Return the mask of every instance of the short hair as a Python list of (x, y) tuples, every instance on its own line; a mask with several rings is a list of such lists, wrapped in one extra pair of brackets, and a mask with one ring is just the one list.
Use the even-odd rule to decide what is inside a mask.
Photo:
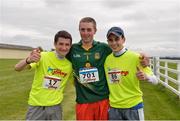
[(89, 22), (93, 23), (95, 30), (97, 25), (96, 24), (95, 18), (94, 20), (92, 17), (85, 17), (81, 19), (79, 23), (79, 26), (81, 22), (86, 22), (91, 23)]
[(70, 43), (72, 44), (72, 37), (70, 33), (64, 30), (60, 31), (55, 34), (54, 41), (55, 45), (57, 42), (59, 37), (60, 38), (61, 37), (66, 39), (70, 39)]

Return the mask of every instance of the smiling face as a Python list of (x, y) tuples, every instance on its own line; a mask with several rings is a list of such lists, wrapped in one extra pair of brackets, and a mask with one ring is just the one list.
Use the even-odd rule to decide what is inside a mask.
[(92, 43), (94, 38), (94, 36), (96, 32), (95, 25), (91, 22), (80, 22), (79, 26), (79, 30), (82, 41), (84, 44)]
[(123, 36), (117, 37), (116, 35), (112, 34), (110, 34), (107, 41), (108, 41), (108, 45), (109, 45), (113, 52), (117, 52), (123, 49), (124, 46), (123, 45), (125, 41), (125, 38), (121, 37)]
[(71, 45), (71, 40), (68, 38), (59, 37), (56, 43), (54, 43), (54, 44), (56, 51), (60, 56), (65, 57), (68, 53), (70, 51)]

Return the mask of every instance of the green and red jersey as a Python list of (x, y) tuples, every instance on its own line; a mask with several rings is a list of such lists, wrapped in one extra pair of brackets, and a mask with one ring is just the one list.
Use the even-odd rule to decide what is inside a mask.
[[(74, 72), (75, 77), (76, 77), (75, 81), (76, 93), (76, 99), (77, 103), (87, 103), (94, 102), (108, 98), (109, 94), (108, 88), (105, 76), (104, 67), (104, 63), (107, 56), (112, 52), (110, 48), (109, 48), (107, 44), (95, 41), (93, 41), (93, 47), (88, 50), (85, 50), (82, 46), (82, 42), (80, 41), (81, 42), (72, 45), (70, 52), (68, 55), (69, 60), (71, 61), (73, 66)], [(84, 81), (83, 79), (84, 77)]]

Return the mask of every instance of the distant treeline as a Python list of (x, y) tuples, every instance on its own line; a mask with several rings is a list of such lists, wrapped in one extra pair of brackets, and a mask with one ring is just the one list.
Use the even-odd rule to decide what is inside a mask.
[(160, 57), (160, 59), (167, 59), (176, 60), (180, 60), (180, 57)]
[[(176, 60), (180, 60), (180, 57), (170, 57), (166, 56), (168, 57), (160, 57), (160, 59), (167, 59)], [(149, 57), (152, 58), (154, 57)]]

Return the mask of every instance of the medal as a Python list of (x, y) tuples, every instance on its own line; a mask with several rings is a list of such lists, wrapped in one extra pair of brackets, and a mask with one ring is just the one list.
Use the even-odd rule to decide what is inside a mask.
[(86, 68), (90, 68), (91, 66), (92, 65), (88, 62), (86, 62), (85, 66)]

